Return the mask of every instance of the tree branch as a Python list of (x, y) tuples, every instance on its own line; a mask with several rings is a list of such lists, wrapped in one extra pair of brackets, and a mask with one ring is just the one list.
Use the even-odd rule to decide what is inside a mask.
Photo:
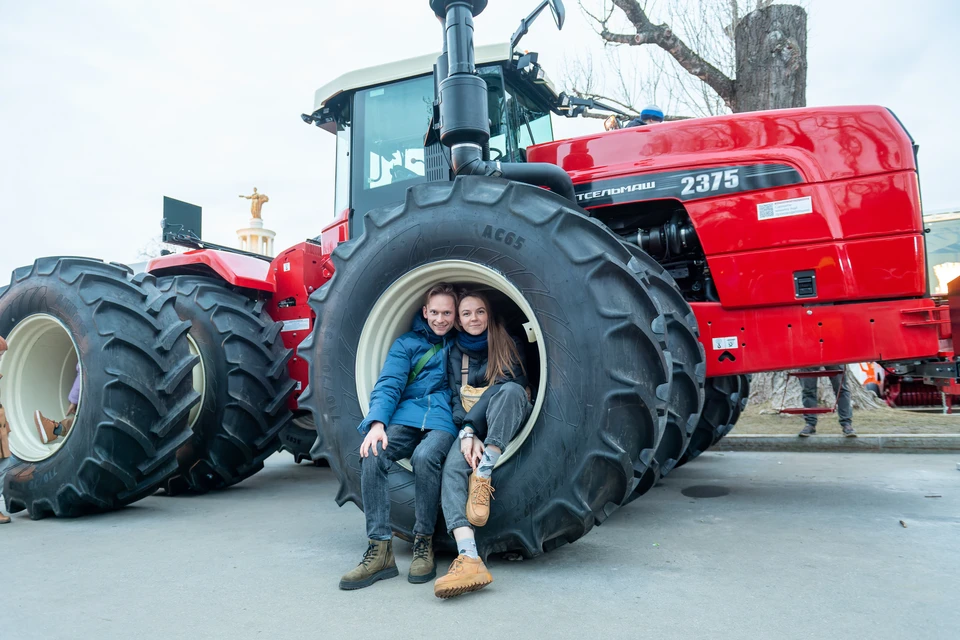
[(636, 30), (636, 35), (609, 32), (604, 22), (600, 35), (604, 41), (614, 44), (626, 44), (632, 46), (638, 46), (646, 44), (655, 44), (667, 52), (688, 72), (708, 85), (732, 108), (735, 96), (734, 82), (721, 71), (704, 59), (673, 33), (672, 29), (666, 24), (654, 25), (636, 0), (613, 0), (613, 4), (620, 8)]

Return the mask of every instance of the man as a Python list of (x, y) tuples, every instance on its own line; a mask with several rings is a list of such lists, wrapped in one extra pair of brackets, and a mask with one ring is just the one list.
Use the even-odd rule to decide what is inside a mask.
[(358, 429), (366, 435), (360, 447), (361, 465), (361, 490), (367, 529), (368, 547), (360, 564), (341, 578), (340, 588), (346, 590), (365, 588), (380, 580), (399, 576), (392, 549), (392, 530), (390, 520), (390, 501), (387, 475), (394, 461), (409, 457), (414, 468), (415, 496), (414, 555), (408, 577), (410, 583), (427, 583), (436, 576), (432, 542), (439, 506), (442, 465), (457, 436), (451, 409), (451, 399), (446, 370), (448, 333), (453, 329), (457, 306), (457, 297), (452, 285), (440, 282), (426, 293), (421, 313), (415, 317), (411, 331), (400, 336), (391, 347), (380, 376), (371, 394), (369, 413)]
[(662, 123), (664, 122), (664, 113), (657, 105), (649, 105), (643, 109), (638, 116), (629, 122), (626, 126), (627, 128), (637, 126)]
[[(837, 398), (837, 411), (840, 425), (844, 436), (853, 437), (857, 435), (852, 425), (852, 410), (851, 399), (846, 375), (841, 373), (830, 377), (831, 383)], [(817, 389), (819, 377), (805, 377), (800, 379), (802, 390), (802, 402), (804, 408), (814, 408), (818, 406), (818, 398)], [(816, 414), (803, 414), (805, 426), (798, 435), (802, 437), (808, 437), (816, 433), (817, 418)]]

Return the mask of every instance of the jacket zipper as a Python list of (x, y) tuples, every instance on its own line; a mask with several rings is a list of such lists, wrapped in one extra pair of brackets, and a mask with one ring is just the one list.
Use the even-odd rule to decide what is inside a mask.
[(421, 431), (424, 432), (425, 430), (425, 424), (427, 417), (431, 407), (431, 396), (429, 395), (427, 396), (428, 400), (428, 407), (427, 411), (424, 416), (421, 428)]

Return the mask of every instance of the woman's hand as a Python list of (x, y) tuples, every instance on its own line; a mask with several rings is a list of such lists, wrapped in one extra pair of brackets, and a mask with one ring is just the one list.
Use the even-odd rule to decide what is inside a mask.
[(484, 444), (476, 437), (471, 440), (471, 450), (467, 458), (467, 460), (473, 470), (476, 471), (482, 457), (484, 450)]
[(475, 437), (465, 437), (460, 439), (460, 446), (461, 452), (468, 463), (470, 463), (473, 444), (475, 440)]

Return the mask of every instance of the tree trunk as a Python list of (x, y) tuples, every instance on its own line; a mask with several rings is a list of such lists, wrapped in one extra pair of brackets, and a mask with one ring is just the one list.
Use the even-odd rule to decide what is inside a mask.
[[(788, 385), (784, 388), (787, 381), (786, 372), (769, 372), (753, 375), (751, 382), (751, 392), (749, 406), (759, 409), (763, 412), (775, 413), (781, 408), (802, 407), (800, 379), (790, 377)], [(845, 381), (850, 392), (852, 407), (859, 410), (885, 408), (886, 404), (870, 391), (866, 389), (858, 382), (852, 365), (848, 365), (845, 376)], [(818, 378), (818, 392), (820, 405), (827, 407), (834, 406), (836, 402), (835, 396), (829, 377)]]
[[(750, 13), (738, 22), (735, 29), (736, 73), (731, 108), (736, 112), (754, 111), (805, 106), (806, 66), (806, 13), (803, 8), (795, 5), (772, 5)], [(750, 405), (772, 413), (782, 407), (801, 407), (800, 385), (797, 379), (792, 378), (784, 396), (785, 372), (754, 374), (751, 383)], [(853, 407), (863, 409), (879, 408), (882, 403), (874, 396), (866, 397), (866, 391), (857, 383), (852, 371), (848, 370), (847, 376)], [(819, 383), (821, 402), (829, 407), (834, 401), (834, 395), (828, 379), (824, 378)]]
[(740, 112), (805, 106), (805, 91), (807, 67), (806, 52), (806, 12), (800, 6), (775, 4), (750, 13), (740, 20), (735, 29), (736, 69), (735, 84), (732, 108), (735, 112)]

